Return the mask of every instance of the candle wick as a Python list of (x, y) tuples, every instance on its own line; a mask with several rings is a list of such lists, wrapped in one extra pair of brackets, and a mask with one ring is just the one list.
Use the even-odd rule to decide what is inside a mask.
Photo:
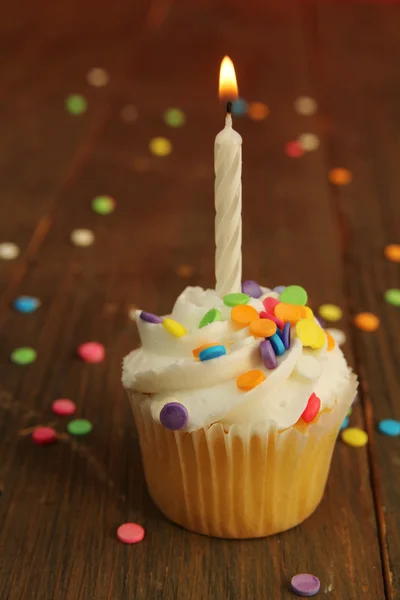
[(226, 107), (227, 113), (230, 114), (231, 114), (232, 110), (232, 102), (230, 101), (228, 101)]

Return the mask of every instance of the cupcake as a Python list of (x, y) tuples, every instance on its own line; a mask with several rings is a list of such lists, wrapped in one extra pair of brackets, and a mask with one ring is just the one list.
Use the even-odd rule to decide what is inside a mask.
[(135, 316), (143, 346), (130, 353), (123, 362), (123, 384), (128, 393), (138, 432), (146, 480), (153, 501), (170, 520), (194, 532), (224, 538), (253, 538), (274, 534), (296, 526), (313, 513), (322, 498), (337, 434), (356, 393), (357, 381), (335, 341), (320, 325), (307, 305), (307, 294), (302, 287), (261, 288), (254, 282), (244, 282), (242, 292), (219, 297), (215, 291), (190, 286), (180, 295), (169, 317), (160, 317), (140, 310)]

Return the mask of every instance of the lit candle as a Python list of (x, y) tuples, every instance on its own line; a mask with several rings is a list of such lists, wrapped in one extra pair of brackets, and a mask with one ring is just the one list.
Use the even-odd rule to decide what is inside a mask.
[(219, 295), (223, 296), (229, 293), (241, 291), (242, 261), (241, 249), (242, 239), (242, 229), (241, 212), (242, 196), (241, 173), (242, 167), (241, 136), (232, 128), (231, 107), (231, 100), (237, 98), (238, 93), (235, 73), (232, 61), (226, 56), (221, 63), (219, 89), (220, 98), (228, 101), (225, 128), (216, 136), (214, 150), (215, 184), (215, 206), (216, 210), (215, 225), (215, 235), (216, 249), (215, 260), (216, 290)]

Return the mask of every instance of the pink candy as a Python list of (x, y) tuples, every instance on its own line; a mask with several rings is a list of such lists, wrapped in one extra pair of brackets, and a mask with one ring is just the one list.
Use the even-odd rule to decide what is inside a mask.
[(76, 410), (76, 405), (72, 400), (68, 399), (56, 399), (52, 405), (52, 409), (54, 413), (61, 416), (70, 415), (74, 414)]
[(284, 326), (284, 322), (273, 314), (263, 311), (261, 311), (259, 317), (260, 315), (260, 318), (268, 319), (272, 321), (276, 324), (279, 329), (282, 329)]
[(55, 430), (51, 427), (43, 426), (39, 426), (35, 428), (32, 434), (32, 439), (36, 444), (41, 445), (45, 445), (53, 443), (57, 440), (57, 434)]
[(133, 544), (142, 541), (144, 537), (145, 533), (143, 527), (138, 524), (134, 523), (126, 523), (118, 527), (117, 532), (117, 538), (122, 542), (128, 544)]
[(103, 345), (97, 342), (87, 342), (82, 344), (78, 348), (78, 354), (85, 362), (92, 363), (98, 363), (103, 361), (105, 357), (105, 350)]
[(277, 299), (273, 297), (268, 297), (263, 300), (263, 304), (267, 313), (271, 313), (274, 314), (274, 310), (276, 305), (280, 303), (281, 302)]

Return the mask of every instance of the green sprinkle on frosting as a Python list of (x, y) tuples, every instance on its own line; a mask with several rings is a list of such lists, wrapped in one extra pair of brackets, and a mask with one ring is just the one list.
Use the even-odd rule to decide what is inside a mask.
[(232, 293), (224, 296), (223, 299), (224, 304), (229, 307), (233, 307), (239, 305), (244, 305), (248, 303), (250, 299), (249, 295), (248, 295), (244, 293)]
[(204, 315), (200, 322), (199, 327), (200, 328), (202, 328), (214, 322), (222, 320), (222, 316), (220, 311), (216, 308), (212, 308)]

